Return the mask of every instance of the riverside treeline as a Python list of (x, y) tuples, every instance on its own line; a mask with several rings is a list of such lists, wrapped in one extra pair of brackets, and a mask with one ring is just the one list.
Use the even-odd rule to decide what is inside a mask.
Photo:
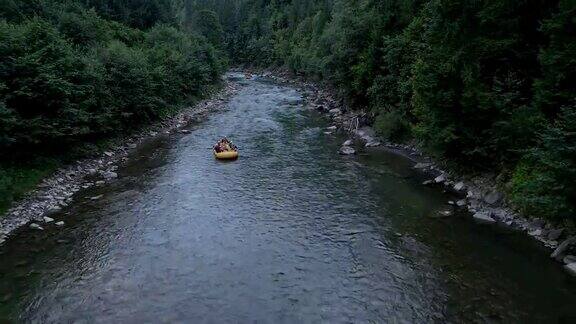
[(228, 53), (242, 62), (264, 66), (282, 65), (304, 76), (329, 82), (357, 108), (365, 108), (372, 116), (375, 128), (385, 137), (394, 141), (416, 141), (431, 153), (467, 170), (495, 173), (509, 200), (527, 215), (571, 222), (576, 221), (576, 0), (295, 0), (213, 0), (202, 2), (206, 8), (217, 12), (223, 25)]
[(99, 141), (134, 130), (140, 126), (167, 116), (201, 96), (218, 82), (223, 71), (223, 56), (202, 36), (192, 29), (190, 15), (181, 1), (163, 0), (138, 1), (134, 0), (1, 0), (0, 5), (0, 212), (43, 177), (60, 165), (64, 160), (84, 156), (87, 152), (96, 151)]
[(379, 134), (393, 141), (418, 142), (427, 151), (468, 172), (494, 172), (510, 202), (526, 214), (574, 224), (576, 216), (576, 0), (184, 0), (67, 0), (4, 0), (0, 9), (0, 149), (13, 157), (25, 152), (60, 149), (119, 133), (161, 117), (201, 94), (206, 87), (215, 83), (227, 56), (232, 63), (263, 67), (282, 66), (308, 78), (329, 83), (356, 109), (366, 109)]

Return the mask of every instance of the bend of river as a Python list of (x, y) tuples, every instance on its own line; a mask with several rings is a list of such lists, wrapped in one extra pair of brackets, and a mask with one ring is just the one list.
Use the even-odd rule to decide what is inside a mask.
[[(191, 127), (191, 135), (170, 135), (151, 140), (132, 155), (131, 162), (119, 170), (120, 178), (112, 184), (78, 193), (76, 202), (55, 218), (67, 221), (63, 229), (50, 228), (43, 232), (22, 229), (0, 248), (0, 322), (85, 323), (259, 323), (487, 322), (573, 322), (576, 318), (576, 284), (534, 242), (519, 234), (475, 224), (468, 217), (429, 218), (451, 198), (436, 188), (423, 187), (408, 159), (379, 148), (353, 157), (341, 157), (336, 152), (345, 135), (324, 135), (327, 119), (304, 107), (303, 95), (297, 89), (260, 80), (243, 80), (240, 91), (227, 101), (226, 109)], [(227, 163), (214, 160), (210, 147), (221, 135), (228, 135), (240, 147), (241, 159)], [(103, 194), (99, 201), (86, 198)]]

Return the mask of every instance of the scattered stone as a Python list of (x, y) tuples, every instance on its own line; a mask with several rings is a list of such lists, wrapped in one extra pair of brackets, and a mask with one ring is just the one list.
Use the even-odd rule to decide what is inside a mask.
[(28, 226), (32, 229), (37, 230), (44, 230), (44, 228), (39, 225), (35, 223), (32, 223)]
[(566, 264), (576, 263), (576, 256), (572, 255), (567, 255), (567, 256), (563, 258), (563, 262)]
[(462, 200), (458, 200), (456, 203), (456, 206), (461, 207), (467, 206), (466, 205), (466, 200), (464, 199), (460, 199)]
[(331, 127), (327, 127), (326, 129), (331, 131), (335, 131), (337, 128), (337, 126), (329, 126)]
[(473, 214), (473, 218), (477, 221), (481, 223), (486, 223), (488, 224), (495, 223), (495, 221), (489, 214), (482, 212), (478, 212)]
[(342, 145), (343, 146), (351, 146), (353, 143), (354, 142), (350, 139), (346, 140)]
[(436, 183), (442, 183), (446, 181), (446, 176), (444, 174), (442, 174), (438, 176), (434, 179), (435, 184)]
[(455, 205), (455, 202), (451, 200), (447, 202), (449, 205)]
[(107, 172), (103, 172), (102, 175), (105, 178), (103, 179), (109, 180), (114, 179), (118, 177), (118, 174), (116, 172), (108, 171)]
[(115, 154), (113, 152), (107, 151), (103, 153), (105, 154), (103, 155), (109, 156), (107, 157), (111, 157)]
[(49, 209), (46, 213), (48, 214), (46, 215), (50, 215), (55, 214), (61, 211), (62, 209), (61, 207), (55, 206), (57, 207), (53, 207)]
[(422, 184), (427, 186), (432, 184), (435, 182), (432, 180), (427, 180), (422, 183)]
[(446, 210), (442, 210), (438, 212), (438, 215), (443, 218), (445, 217), (449, 217), (453, 215), (453, 211), (450, 209), (444, 209)]
[(104, 195), (96, 195), (98, 196), (94, 196), (90, 198), (90, 199), (94, 201), (97, 200), (101, 199), (103, 196)]
[(576, 276), (576, 262), (574, 263), (573, 263), (566, 265), (565, 266), (566, 271), (573, 276)]
[(330, 110), (329, 109), (329, 113), (333, 115), (339, 115), (343, 112), (338, 108), (335, 108)]
[(56, 226), (61, 227), (65, 225), (66, 224), (62, 221), (59, 221), (55, 223)]
[(324, 132), (325, 135), (331, 135), (334, 133), (330, 132)]
[(152, 137), (157, 135), (158, 133), (154, 131), (152, 131), (148, 134), (151, 136), (152, 136)]
[(490, 205), (494, 205), (501, 201), (502, 197), (502, 194), (496, 191), (493, 191), (484, 196), (483, 200), (488, 204)]
[(571, 245), (576, 244), (576, 236), (572, 236), (561, 243), (551, 255), (551, 258), (561, 261), (563, 258), (565, 253)]
[(101, 185), (105, 184), (105, 181), (101, 180), (98, 181), (97, 180), (95, 184), (97, 185)]
[(548, 236), (547, 235), (548, 240), (555, 241), (559, 239), (562, 235), (564, 231), (564, 229), (562, 228), (560, 229), (553, 229), (549, 231)]
[(532, 231), (530, 231), (527, 233), (531, 236), (533, 236), (538, 237), (542, 235), (542, 229), (536, 229)]
[(54, 219), (50, 217), (46, 216), (45, 217), (44, 215), (43, 220), (45, 223), (49, 223), (54, 222)]
[(381, 145), (381, 142), (377, 141), (373, 141), (366, 143), (365, 147), (377, 147)]
[(355, 149), (349, 146), (344, 146), (340, 148), (339, 153), (342, 155), (351, 155), (356, 154), (356, 153)]
[(465, 190), (465, 186), (464, 182), (461, 181), (459, 182), (454, 185), (454, 189), (457, 191), (461, 191)]
[(412, 168), (419, 169), (425, 169), (430, 167), (433, 165), (430, 163), (418, 163)]
[(180, 129), (180, 133), (185, 134), (190, 134), (191, 132), (191, 131), (186, 129), (182, 129), (181, 131)]

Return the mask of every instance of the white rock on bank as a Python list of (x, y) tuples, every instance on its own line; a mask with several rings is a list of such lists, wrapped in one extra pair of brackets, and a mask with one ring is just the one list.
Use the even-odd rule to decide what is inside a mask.
[(343, 146), (351, 146), (353, 143), (354, 142), (350, 139), (346, 140), (342, 145)]
[(435, 184), (436, 183), (442, 183), (446, 181), (446, 176), (444, 174), (442, 174), (438, 176), (434, 179)]
[(381, 142), (377, 141), (373, 141), (366, 143), (365, 146), (368, 147), (377, 147), (381, 145)]
[(465, 190), (465, 186), (464, 182), (459, 182), (454, 185), (454, 189), (457, 191), (461, 191)]
[(59, 221), (55, 223), (56, 226), (61, 227), (65, 225), (66, 224), (62, 221)]
[(51, 223), (55, 220), (53, 218), (46, 216), (44, 216), (43, 219), (44, 222), (47, 223)]
[(32, 229), (37, 230), (43, 230), (45, 229), (41, 226), (35, 223), (32, 223), (28, 226)]
[(327, 130), (331, 131), (335, 131), (337, 128), (337, 126), (330, 126), (326, 128)]
[(488, 224), (495, 223), (495, 221), (489, 214), (480, 212), (478, 212), (473, 214), (473, 218), (477, 221), (481, 223), (486, 223)]

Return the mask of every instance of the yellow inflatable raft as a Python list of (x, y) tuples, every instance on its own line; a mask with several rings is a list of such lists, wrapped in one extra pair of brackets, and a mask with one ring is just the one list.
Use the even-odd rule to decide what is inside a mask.
[(239, 151), (232, 151), (216, 152), (214, 149), (214, 155), (216, 159), (225, 160), (232, 160), (237, 159), (239, 155), (238, 152)]

